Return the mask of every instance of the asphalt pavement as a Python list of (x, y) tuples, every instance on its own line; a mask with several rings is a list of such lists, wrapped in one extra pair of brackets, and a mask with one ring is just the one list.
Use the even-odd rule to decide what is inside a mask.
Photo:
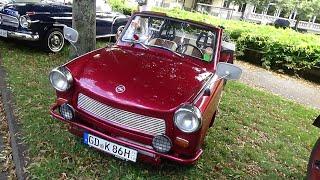
[(313, 83), (299, 78), (277, 73), (273, 72), (251, 64), (241, 61), (236, 61), (235, 64), (239, 66), (243, 69), (243, 73), (240, 81), (250, 86), (256, 87), (268, 91), (272, 93), (297, 102), (304, 105), (315, 108), (320, 109), (320, 84)]

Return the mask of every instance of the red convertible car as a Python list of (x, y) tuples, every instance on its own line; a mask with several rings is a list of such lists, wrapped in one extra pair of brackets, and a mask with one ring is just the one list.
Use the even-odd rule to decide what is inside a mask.
[[(320, 137), (315, 144), (311, 153), (308, 166), (307, 179), (314, 180), (320, 179)], [(320, 115), (319, 115), (314, 122), (313, 125), (319, 128), (320, 128)]]
[[(168, 17), (164, 14), (148, 12), (134, 14), (124, 29), (120, 29), (119, 36), (116, 44), (90, 52), (52, 70), (49, 76), (51, 84), (56, 89), (57, 99), (51, 110), (51, 115), (65, 123), (69, 124), (69, 131), (76, 135), (82, 136), (85, 144), (127, 161), (135, 162), (139, 159), (157, 164), (165, 159), (170, 160), (183, 164), (193, 164), (198, 160), (203, 151), (201, 147), (209, 128), (213, 125), (225, 80), (239, 79), (242, 70), (229, 62), (232, 62), (235, 46), (231, 43), (222, 41), (223, 29), (211, 25)], [(77, 32), (71, 28), (65, 27), (64, 32), (65, 38), (74, 43), (77, 39)]]

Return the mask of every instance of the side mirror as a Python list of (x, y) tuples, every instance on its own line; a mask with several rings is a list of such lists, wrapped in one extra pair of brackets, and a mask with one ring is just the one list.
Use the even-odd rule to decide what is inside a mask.
[(219, 78), (222, 78), (228, 80), (236, 80), (240, 79), (242, 73), (242, 69), (237, 66), (233, 64), (220, 62), (217, 66), (217, 70), (216, 72)]
[(74, 29), (67, 26), (65, 26), (63, 30), (64, 36), (65, 39), (69, 41), (69, 42), (73, 44), (77, 42), (78, 40), (78, 36), (79, 36), (78, 32)]
[(216, 73), (218, 75), (218, 79), (213, 82), (208, 86), (206, 88), (203, 93), (204, 96), (210, 96), (212, 92), (211, 91), (211, 85), (212, 85), (218, 80), (224, 79), (227, 80), (236, 80), (240, 79), (242, 73), (242, 69), (235, 65), (229, 63), (221, 62), (219, 64), (218, 62)]
[(117, 30), (116, 36), (116, 40), (118, 40), (120, 38), (122, 31), (123, 33), (124, 27), (125, 26), (120, 26)]

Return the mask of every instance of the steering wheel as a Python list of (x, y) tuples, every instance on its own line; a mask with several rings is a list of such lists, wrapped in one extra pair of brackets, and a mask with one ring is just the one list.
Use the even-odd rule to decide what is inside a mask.
[(179, 53), (185, 54), (186, 51), (188, 46), (190, 46), (199, 51), (201, 55), (202, 56), (198, 58), (202, 58), (204, 55), (201, 49), (198, 47), (192, 44), (186, 43), (184, 44), (182, 44), (177, 47), (176, 51)]
[[(166, 39), (172, 41), (174, 40), (176, 35), (176, 31), (174, 27), (169, 25), (167, 25), (161, 29), (160, 33), (159, 33), (161, 38)], [(166, 30), (165, 34), (162, 34), (164, 30)]]

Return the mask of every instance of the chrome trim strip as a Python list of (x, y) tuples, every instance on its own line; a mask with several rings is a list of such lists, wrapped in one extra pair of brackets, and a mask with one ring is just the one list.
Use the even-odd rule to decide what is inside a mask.
[[(34, 14), (41, 15), (48, 15), (52, 13), (48, 12), (33, 12)], [(28, 12), (27, 11), (27, 13), (28, 13)]]
[(108, 35), (104, 35), (96, 36), (96, 38), (100, 38), (113, 37), (117, 35), (115, 34), (106, 34)]
[(153, 117), (150, 117), (119, 109), (106, 105), (91, 98), (85, 95), (80, 93), (78, 97), (78, 108), (85, 111), (102, 120), (106, 122), (112, 122), (117, 124), (134, 130), (140, 132), (155, 136), (165, 134), (166, 130), (165, 120)]
[(72, 20), (72, 17), (52, 17), (52, 19), (59, 20)]
[(192, 102), (191, 104), (195, 105), (203, 95), (206, 89), (209, 88), (211, 89), (211, 86), (217, 81), (218, 77), (216, 74), (211, 74), (208, 78), (205, 83), (202, 87), (200, 91), (198, 93), (195, 98)]

